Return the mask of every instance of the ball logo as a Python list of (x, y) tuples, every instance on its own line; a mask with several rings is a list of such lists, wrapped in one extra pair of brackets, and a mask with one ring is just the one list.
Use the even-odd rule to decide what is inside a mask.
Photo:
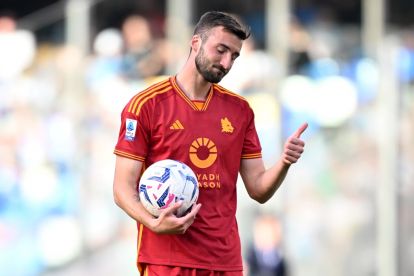
[(217, 157), (217, 148), (213, 141), (207, 138), (203, 137), (204, 138), (198, 138), (192, 142), (189, 152), (189, 156), (192, 163), (199, 168), (207, 168), (209, 167), (216, 161)]

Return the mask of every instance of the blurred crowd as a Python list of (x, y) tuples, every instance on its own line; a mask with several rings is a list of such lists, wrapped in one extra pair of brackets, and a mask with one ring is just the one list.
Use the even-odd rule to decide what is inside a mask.
[[(0, 19), (0, 275), (37, 275), (67, 266), (104, 248), (120, 239), (134, 236), (133, 222), (116, 208), (112, 198), (112, 184), (114, 161), (112, 151), (116, 141), (121, 109), (130, 97), (151, 83), (171, 73), (171, 68), (178, 68), (187, 54), (165, 39), (154, 36), (149, 19), (135, 13), (124, 18), (121, 28), (103, 28), (94, 36), (91, 53), (86, 56), (73, 45), (63, 44), (37, 43), (34, 33), (19, 28), (13, 15), (1, 14)], [(258, 267), (283, 270), (279, 264), (288, 267), (289, 275), (375, 275), (376, 248), (375, 241), (375, 193), (378, 180), (377, 98), (380, 73), (377, 61), (364, 53), (361, 46), (359, 26), (342, 26), (328, 17), (311, 16), (307, 13), (298, 13), (290, 22), (289, 61), (288, 75), (276, 87), (272, 80), (281, 76), (280, 63), (260, 45), (260, 35), (254, 36), (245, 43), (240, 57), (221, 84), (246, 97), (256, 112), (256, 125), (261, 139), (266, 165), (274, 162), (280, 152), (280, 143), (303, 121), (309, 122), (310, 127), (304, 138), (307, 144), (303, 161), (294, 168), (283, 187), (269, 203), (259, 206), (247, 198), (246, 193), (241, 188), (238, 215), (247, 270), (252, 275), (287, 275), (254, 272)], [(414, 202), (414, 174), (411, 169), (414, 164), (414, 31), (398, 30), (395, 34), (398, 39), (394, 72), (397, 78), (399, 98), (398, 117), (398, 170), (399, 232), (402, 275), (414, 275), (414, 268), (409, 260), (414, 257), (413, 220), (409, 212)], [(277, 216), (267, 215), (257, 222), (260, 209)], [(252, 224), (259, 235), (252, 236)], [(272, 240), (277, 247), (269, 249)], [(134, 255), (129, 266), (134, 267)], [(259, 253), (260, 248), (269, 253)]]

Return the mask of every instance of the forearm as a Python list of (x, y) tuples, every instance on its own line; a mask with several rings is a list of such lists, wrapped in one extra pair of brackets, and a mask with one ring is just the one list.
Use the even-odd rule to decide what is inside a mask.
[(261, 159), (254, 161), (242, 161), (242, 171), (244, 175), (245, 184), (249, 194), (251, 197), (261, 203), (268, 201), (274, 194), (282, 184), (286, 176), (291, 164), (296, 163), (299, 159), (304, 150), (305, 143), (300, 139), (300, 135), (305, 131), (309, 124), (305, 123), (293, 134), (288, 138), (284, 146), (284, 149), (280, 159), (274, 166), (267, 170), (265, 170)]
[(150, 227), (149, 222), (153, 218), (144, 208), (139, 199), (139, 195), (135, 188), (127, 186), (129, 188), (117, 188), (117, 184), (114, 187), (114, 199), (116, 204), (129, 216), (138, 222), (143, 224), (147, 227)]
[(264, 203), (268, 201), (275, 193), (279, 188), (283, 182), (288, 172), (290, 165), (285, 163), (280, 159), (275, 165), (268, 169), (264, 171), (256, 180), (256, 193), (254, 199), (260, 203)]
[(263, 163), (263, 159), (248, 159), (242, 160), (240, 172), (245, 186), (248, 193), (250, 197), (260, 203), (264, 203), (270, 199), (278, 189), (281, 185), (285, 178), (289, 169), (290, 165), (281, 159), (277, 163), (270, 168), (266, 170)]
[(189, 213), (181, 217), (177, 217), (175, 214), (183, 202), (178, 202), (171, 204), (161, 212), (158, 218), (154, 218), (145, 208), (141, 203), (137, 192), (133, 185), (123, 185), (118, 186), (119, 183), (115, 182), (114, 189), (114, 198), (117, 205), (127, 214), (136, 221), (141, 223), (156, 234), (183, 234), (193, 222), (202, 204), (198, 204), (194, 206)]

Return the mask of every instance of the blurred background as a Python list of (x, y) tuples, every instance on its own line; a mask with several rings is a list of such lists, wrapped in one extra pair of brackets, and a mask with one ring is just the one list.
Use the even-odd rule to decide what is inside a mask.
[(285, 139), (305, 120), (310, 126), (303, 136), (307, 144), (305, 153), (299, 163), (293, 166), (283, 186), (267, 204), (260, 205), (249, 198), (240, 182), (238, 218), (247, 275), (357, 275), (414, 275), (414, 217), (411, 213), (414, 205), (414, 2), (410, 0), (291, 0), (202, 1), (198, 0), (34, 0), (2, 0), (0, 4), (0, 275), (10, 276), (19, 275), (139, 275), (135, 268), (136, 224), (114, 205), (112, 194), (114, 158), (112, 153), (118, 136), (121, 109), (130, 97), (159, 78), (175, 73), (184, 62), (189, 50), (188, 44), (194, 24), (205, 10), (221, 10), (236, 14), (252, 28), (252, 36), (243, 46), (242, 54), (221, 84), (247, 98), (256, 113), (256, 124), (262, 143), (264, 160), (268, 166), (277, 160)]

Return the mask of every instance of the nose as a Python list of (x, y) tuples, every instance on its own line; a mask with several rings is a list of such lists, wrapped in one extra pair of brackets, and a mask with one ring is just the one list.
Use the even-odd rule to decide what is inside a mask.
[(227, 55), (223, 55), (221, 60), (220, 65), (227, 71), (229, 71), (231, 68), (233, 64), (233, 60), (232, 59), (231, 54), (225, 54)]

